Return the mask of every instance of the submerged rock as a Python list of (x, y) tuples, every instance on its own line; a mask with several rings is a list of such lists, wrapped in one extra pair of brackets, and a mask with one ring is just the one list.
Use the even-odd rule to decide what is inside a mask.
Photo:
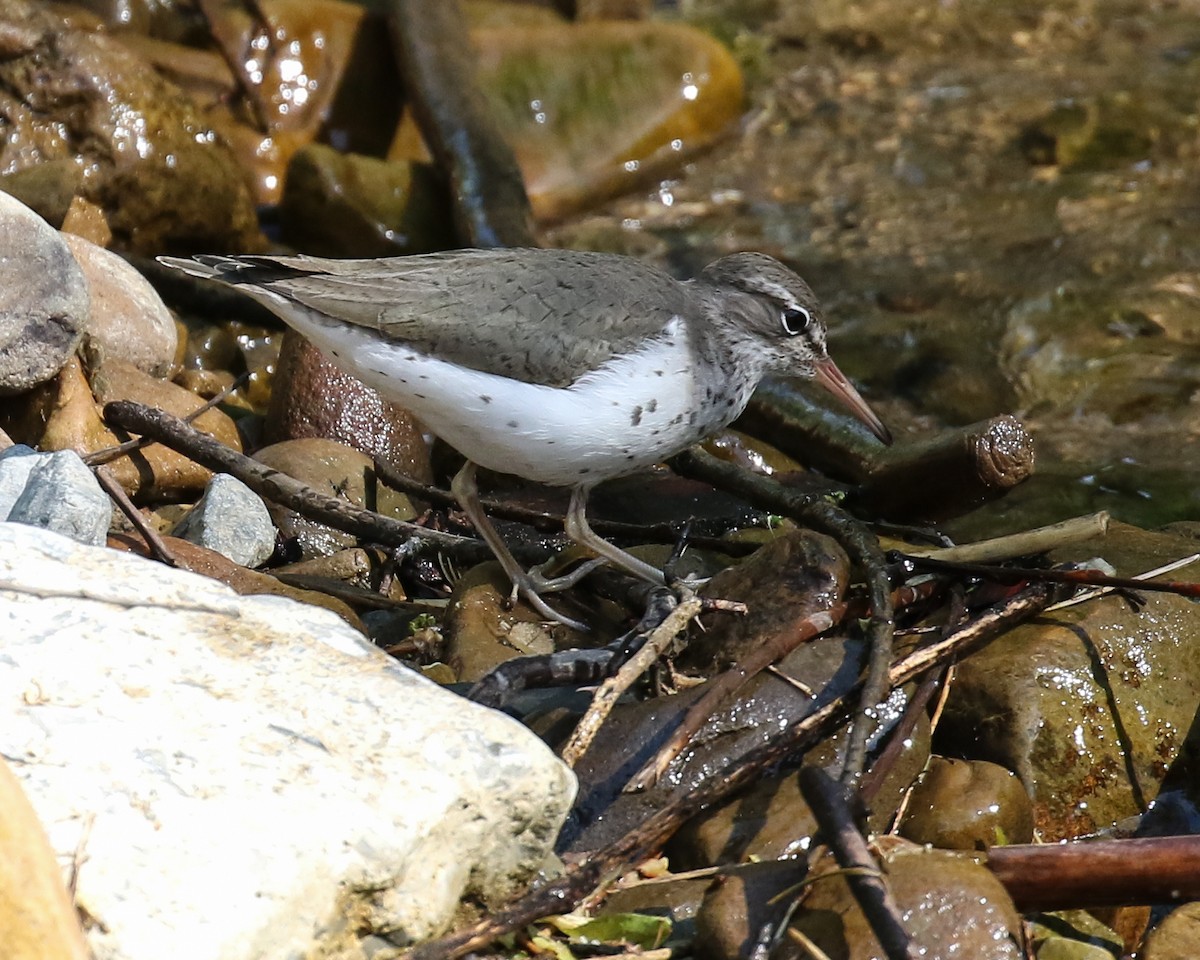
[[(230, 150), (191, 100), (120, 43), (101, 32), (70, 26), (55, 9), (27, 0), (5, 0), (0, 6), (0, 22), (8, 45), (0, 64), (0, 167), (6, 174), (0, 185), (21, 190), (21, 197), (46, 217), (54, 217), (64, 195), (78, 192), (102, 208), (118, 245), (150, 254), (169, 249), (243, 249), (256, 247), (259, 234), (249, 190)], [(72, 181), (60, 187), (61, 178), (36, 182), (19, 174), (49, 163)]]

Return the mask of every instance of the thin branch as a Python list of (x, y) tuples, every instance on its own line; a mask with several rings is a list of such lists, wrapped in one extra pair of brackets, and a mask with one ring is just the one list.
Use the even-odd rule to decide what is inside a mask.
[[(694, 521), (642, 524), (589, 518), (589, 525), (601, 536), (619, 538), (639, 543), (676, 544), (686, 533), (688, 546), (700, 549), (714, 550), (733, 556), (745, 556), (757, 550), (760, 544), (732, 540), (718, 536), (696, 535), (690, 531), (698, 524)], [(564, 531), (564, 516), (560, 513), (549, 513), (520, 506), (507, 501), (481, 497), (481, 503), (489, 516), (525, 524), (542, 533), (557, 534)], [(389, 487), (436, 506), (458, 508), (458, 502), (450, 492), (406, 476), (380, 460), (375, 459), (376, 473)], [(729, 518), (719, 526), (709, 521), (708, 530), (723, 529), (746, 525), (744, 520)]]
[[(1075, 585), (1096, 585), (1118, 590), (1136, 590), (1146, 592), (1164, 592), (1192, 598), (1200, 597), (1200, 583), (1174, 581), (1158, 582), (1137, 578), (1115, 577), (1093, 569), (1049, 569), (995, 566), (980, 564), (948, 562), (903, 554), (905, 559), (910, 560), (916, 568), (940, 572), (958, 573), (982, 578), (1005, 584), (1016, 584), (1026, 582), (1044, 582)], [(1186, 565), (1200, 558), (1200, 553), (1184, 559)]]
[[(103, 465), (119, 458), (124, 455), (146, 447), (155, 442), (152, 438), (143, 436), (109, 447), (95, 451), (83, 457), (84, 463), (91, 467)], [(181, 418), (184, 423), (190, 424), (209, 410), (217, 406), (227, 398), (249, 378), (248, 372), (241, 375), (211, 398)]]
[(653, 631), (638, 651), (618, 670), (617, 674), (604, 681), (596, 692), (587, 711), (581, 719), (560, 754), (563, 761), (573, 767), (591, 744), (600, 727), (621, 695), (662, 656), (667, 652), (677, 637), (704, 608), (704, 602), (693, 594), (680, 601)]
[(104, 406), (104, 415), (107, 422), (122, 429), (148, 436), (211, 470), (232, 474), (261, 496), (329, 526), (381, 544), (397, 546), (416, 538), (444, 547), (459, 547), (476, 541), (387, 517), (320, 493), (277, 470), (268, 467), (227, 447), (212, 437), (189, 426), (176, 417), (151, 407), (129, 401), (113, 401)]
[(175, 567), (179, 565), (176, 558), (156, 530), (151, 527), (120, 484), (105, 465), (93, 467), (93, 473), (101, 487), (117, 505), (142, 537), (148, 548), (155, 558), (168, 566)]
[(907, 552), (912, 556), (951, 562), (986, 562), (1039, 554), (1051, 549), (1106, 536), (1110, 517), (1106, 510), (1037, 528), (999, 537), (955, 546), (912, 549)]
[(637, 792), (653, 786), (723, 701), (731, 697), (755, 676), (802, 644), (840, 623), (848, 607), (844, 601), (836, 601), (831, 609), (817, 612), (775, 634), (753, 648), (750, 653), (731, 668), (714, 677), (707, 683), (705, 691), (687, 710), (673, 734), (623, 788), (624, 792)]
[(851, 798), (847, 793), (845, 785), (835, 781), (820, 767), (808, 766), (801, 768), (799, 779), (801, 791), (814, 815), (823, 841), (830, 849), (841, 868), (848, 887), (889, 960), (915, 960), (916, 956), (911, 939), (901, 921), (900, 910), (850, 811)]

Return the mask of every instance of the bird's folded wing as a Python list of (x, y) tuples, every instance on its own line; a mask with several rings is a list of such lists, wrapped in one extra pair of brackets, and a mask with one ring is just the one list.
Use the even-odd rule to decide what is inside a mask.
[(673, 318), (695, 309), (688, 285), (633, 259), (603, 254), (555, 250), (482, 250), (368, 261), (343, 261), (303, 257), (237, 258), (244, 267), (236, 276), (224, 269), (217, 277), (228, 282), (253, 284), (294, 301), (333, 320), (379, 331), (384, 337), (476, 369), (521, 380), (565, 387), (617, 353), (629, 353), (649, 338), (658, 336)]

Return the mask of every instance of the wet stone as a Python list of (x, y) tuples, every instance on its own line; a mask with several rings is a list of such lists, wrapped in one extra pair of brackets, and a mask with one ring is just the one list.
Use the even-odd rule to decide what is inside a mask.
[[(374, 510), (397, 519), (412, 519), (415, 513), (407, 496), (394, 492), (377, 481), (372, 460), (364, 454), (344, 444), (331, 440), (311, 437), (277, 443), (259, 450), (254, 455), (254, 459), (308, 485), (319, 494), (343, 499), (352, 504)], [(357, 544), (357, 537), (305, 518), (289, 508), (271, 502), (267, 507), (282, 537), (297, 539), (304, 560), (327, 555)]]
[[(145, 62), (103, 31), (69, 26), (55, 8), (27, 0), (7, 0), (0, 10), (0, 23), (18, 26), (36, 39), (17, 55), (0, 60), (0, 83), (7, 92), (3, 110), (6, 135), (0, 147), (0, 168), (17, 175), (41, 164), (66, 161), (88, 171), (80, 185), (80, 192), (103, 210), (114, 237), (122, 247), (154, 255), (173, 247), (212, 249), (253, 249), (260, 240), (249, 191), (231, 152), (196, 106)], [(65, 186), (46, 195), (59, 205), (66, 193)], [(59, 211), (38, 210), (48, 216)]]
[(363, 258), (396, 256), (445, 250), (455, 245), (449, 202), (444, 184), (432, 166), (414, 161), (387, 161), (375, 158), (341, 153), (327, 146), (313, 144), (300, 149), (290, 161), (280, 210), (281, 224), (285, 239), (299, 251), (318, 256)]
[(907, 839), (941, 848), (969, 850), (982, 850), (997, 844), (1022, 844), (1031, 842), (1034, 834), (1032, 805), (1024, 787), (1014, 774), (1000, 766), (982, 761), (966, 761), (934, 757), (913, 788), (898, 832)]
[(64, 232), (63, 237), (83, 272), (90, 305), (84, 341), (86, 350), (99, 351), (101, 356), (127, 361), (151, 376), (162, 378), (169, 376), (175, 364), (178, 342), (175, 323), (165, 304), (143, 276), (121, 257), (87, 240)]
[[(93, 545), (103, 544), (112, 519), (113, 505), (91, 472), (75, 452), (34, 453), (27, 448), (13, 447), (0, 456), (0, 473), (15, 472), (17, 481), (24, 474), (24, 483), (12, 502), (4, 518), (10, 522), (34, 526), (66, 536), (81, 543)], [(0, 487), (10, 486), (7, 480), (0, 475)]]
[[(1004, 634), (958, 666), (935, 744), (941, 753), (992, 761), (1016, 773), (1032, 797), (1038, 834), (1047, 841), (1093, 833), (1146, 810), (1178, 756), (1195, 715), (1195, 691), (1200, 688), (1200, 627), (1193, 600), (1162, 593), (1145, 593), (1145, 604), (1134, 610), (1119, 596), (1111, 595), (1047, 613)], [(1112, 523), (1105, 539), (1050, 553), (1051, 561), (1078, 560), (1099, 554), (1122, 575), (1134, 575), (1195, 552), (1195, 541)], [(1172, 574), (1174, 579), (1196, 580), (1196, 563)]]
[[(918, 847), (894, 838), (881, 838), (883, 867), (906, 929), (928, 960), (950, 960), (961, 955), (996, 960), (1017, 960), (1024, 956), (1019, 939), (1020, 919), (1006, 890), (989, 870), (966, 855)], [(872, 957), (884, 955), (862, 912), (842, 876), (831, 876), (814, 883), (791, 923), (831, 957)], [(797, 960), (809, 956), (807, 950), (786, 937), (772, 956), (773, 960)], [(830, 856), (814, 867), (810, 875), (836, 867)]]
[(342, 442), (373, 457), (378, 457), (395, 470), (425, 483), (432, 479), (428, 448), (422, 431), (412, 414), (338, 368), (303, 338), (289, 331), (284, 337), (265, 425), (265, 435), (270, 442), (310, 438), (323, 438)]

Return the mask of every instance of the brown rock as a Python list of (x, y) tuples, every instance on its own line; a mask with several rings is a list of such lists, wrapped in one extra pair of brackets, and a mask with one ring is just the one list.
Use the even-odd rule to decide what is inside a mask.
[(19, 782), (4, 760), (0, 758), (0, 940), (6, 960), (87, 960), (91, 955), (81, 932), (77, 915), (63, 882), (62, 871), (42, 827)]
[[(938, 732), (942, 752), (991, 761), (1015, 772), (1032, 796), (1038, 832), (1046, 842), (1095, 832), (1125, 818), (1142, 814), (1155, 797), (1170, 766), (1177, 760), (1195, 714), (1195, 692), (1200, 686), (1200, 638), (1193, 600), (1162, 593), (1145, 593), (1145, 605), (1135, 611), (1119, 596), (1111, 595), (1047, 613), (1006, 633), (959, 664)], [(1049, 555), (1054, 562), (1101, 555), (1123, 575), (1130, 576), (1195, 552), (1195, 540), (1140, 530), (1113, 522), (1104, 541), (1093, 541)], [(1193, 564), (1170, 575), (1184, 581), (1197, 579), (1200, 565)]]
[(728, 960), (750, 956), (756, 941), (767, 924), (779, 924), (790, 904), (786, 891), (793, 890), (804, 881), (807, 869), (804, 859), (789, 859), (746, 864), (723, 872), (713, 881), (696, 917), (697, 934), (695, 940), (696, 955), (703, 960)]
[[(684, 25), (646, 22), (594, 22), (578, 25), (520, 26), (472, 31), (471, 39), (478, 52), (478, 82), (515, 153), (537, 218), (551, 221), (632, 188), (679, 166), (688, 156), (712, 144), (741, 116), (744, 96), (742, 77), (730, 53), (711, 36)], [(400, 133), (388, 157), (416, 157), (402, 152), (413, 139)]]
[(776, 538), (741, 564), (731, 567), (714, 577), (704, 587), (704, 595), (745, 602), (750, 608), (747, 616), (717, 618), (710, 629), (693, 640), (679, 661), (683, 667), (708, 673), (740, 660), (759, 645), (763, 639), (791, 629), (814, 613), (828, 610), (843, 594), (849, 577), (849, 562), (842, 548), (830, 538), (802, 529)]
[(72, 356), (53, 380), (0, 406), (4, 426), (14, 440), (47, 451), (71, 449), (83, 454), (118, 444), (118, 439), (104, 424), (78, 357)]
[[(180, 538), (164, 536), (163, 540), (172, 555), (181, 567), (190, 571), (222, 582), (241, 595), (264, 595), (281, 596), (331, 610), (357, 630), (365, 630), (358, 615), (343, 601), (324, 593), (299, 588), (285, 584), (273, 576), (244, 567), (210, 549)], [(150, 554), (140, 536), (127, 534), (111, 534), (107, 546), (149, 557)]]
[[(152, 254), (168, 249), (254, 249), (260, 240), (250, 195), (232, 153), (189, 99), (120, 43), (96, 30), (70, 27), (55, 9), (27, 0), (7, 0), (0, 17), (4, 29), (21, 31), (25, 39), (17, 54), (0, 59), (0, 82), (7, 91), (2, 116), (7, 135), (0, 147), (0, 168), (15, 173), (48, 162), (65, 161), (89, 172), (74, 191), (102, 208), (116, 241), (125, 248)], [(65, 215), (64, 208), (42, 211), (46, 216)], [(65, 189), (56, 191), (59, 206)]]
[(453, 668), (460, 681), (474, 682), (496, 666), (514, 657), (549, 653), (571, 646), (579, 637), (563, 625), (545, 625), (544, 618), (522, 601), (506, 610), (506, 602), (511, 592), (511, 585), (497, 562), (490, 562), (474, 567), (457, 581), (443, 623), (446, 662)]
[(1137, 953), (1144, 960), (1191, 960), (1200, 955), (1200, 903), (1189, 903), (1175, 908), (1162, 920), (1150, 935), (1143, 950)]
[(159, 296), (142, 275), (122, 258), (86, 239), (64, 232), (62, 236), (82, 269), (87, 286), (90, 304), (85, 340), (88, 349), (98, 352), (100, 357), (126, 361), (153, 377), (164, 378), (170, 375), (175, 361), (178, 343), (175, 322)]
[(341, 441), (373, 458), (377, 457), (405, 475), (427, 483), (432, 480), (428, 448), (416, 420), (408, 411), (386, 399), (334, 365), (304, 339), (290, 331), (285, 335), (264, 432), (269, 442), (314, 437)]
[[(329, 0), (264, 0), (254, 9), (261, 10), (269, 27), (269, 40), (258, 54), (258, 68), (235, 79), (222, 55), (142, 38), (127, 38), (125, 42), (149, 59), (191, 93), (228, 140), (246, 170), (251, 171), (256, 202), (263, 204), (278, 204), (286, 180), (285, 174), (294, 152), (319, 139), (336, 143), (341, 150), (377, 156), (385, 152), (400, 112), (400, 89), (384, 21), (360, 5)], [(268, 40), (268, 32), (250, 8), (228, 3), (210, 9), (212, 33), (227, 50), (259, 49), (250, 45), (257, 39)], [(250, 104), (233, 108), (230, 103), (248, 92)], [(246, 123), (247, 112), (255, 119)]]
[(342, 153), (314, 143), (298, 150), (289, 163), (280, 216), (285, 241), (308, 254), (330, 257), (386, 257), (443, 250), (455, 245), (455, 234), (444, 182), (432, 166), (414, 161), (392, 161)]
[(72, 198), (61, 228), (62, 232), (82, 238), (100, 247), (107, 248), (112, 240), (112, 234), (102, 209), (97, 205), (77, 195)]
[[(193, 497), (202, 492), (212, 473), (182, 455), (156, 443), (111, 464), (110, 468), (127, 491), (150, 500)], [(194, 394), (172, 383), (150, 377), (126, 361), (108, 360), (92, 375), (91, 390), (99, 407), (113, 400), (130, 400), (161, 409), (178, 417), (185, 417), (202, 405), (203, 401)], [(209, 409), (193, 421), (193, 426), (240, 453), (242, 446), (237, 427), (229, 416), (217, 409)], [(81, 411), (82, 424), (91, 423), (91, 417)], [(111, 445), (103, 442), (81, 453)], [(57, 442), (65, 442), (70, 436), (65, 434)], [(99, 409), (95, 409), (93, 416), (99, 419)]]
[[(957, 957), (1020, 960), (1024, 955), (1020, 945), (1020, 919), (1009, 895), (992, 873), (969, 856), (915, 846), (889, 837), (882, 853), (882, 868), (907, 930), (926, 960), (950, 960)], [(830, 857), (809, 872), (810, 891), (790, 925), (810, 939), (829, 956), (853, 960), (866, 960), (884, 955), (861, 910)], [(787, 937), (771, 955), (774, 960), (799, 960), (812, 954)], [(829, 870), (834, 872), (817, 880), (815, 874)]]
[[(399, 519), (411, 519), (416, 513), (407, 497), (377, 482), (372, 460), (364, 454), (342, 443), (317, 437), (308, 437), (274, 444), (256, 451), (254, 459), (308, 485), (322, 495), (339, 497), (350, 503)], [(281, 536), (297, 538), (304, 559), (327, 555), (357, 544), (354, 536), (307, 519), (289, 508), (268, 501), (268, 509)]]
[[(709, 808), (686, 823), (670, 840), (667, 851), (676, 869), (700, 868), (711, 865), (771, 860), (797, 856), (809, 847), (818, 827), (810, 807), (800, 791), (795, 770), (768, 776), (731, 800)], [(928, 759), (930, 734), (928, 718), (922, 717), (870, 804), (868, 827), (873, 832), (886, 831), (901, 799)], [(805, 753), (804, 764), (823, 767), (833, 775), (839, 772), (845, 736), (844, 730)], [(780, 668), (790, 666), (785, 659)]]
[(1032, 805), (1023, 785), (1010, 770), (985, 761), (968, 761), (934, 757), (913, 788), (898, 833), (913, 842), (947, 849), (984, 850), (993, 845), (1031, 843), (1034, 833)]

